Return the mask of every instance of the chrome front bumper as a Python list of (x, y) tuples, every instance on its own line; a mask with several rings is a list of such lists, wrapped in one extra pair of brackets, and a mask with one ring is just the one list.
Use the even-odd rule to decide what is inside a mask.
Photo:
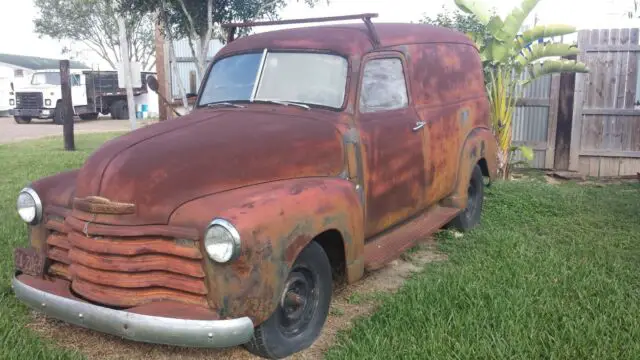
[(145, 315), (107, 308), (80, 301), (67, 298), (42, 291), (27, 285), (14, 277), (12, 283), (16, 297), (32, 308), (54, 318), (83, 327), (136, 341), (190, 347), (207, 347), (211, 348), (235, 346), (248, 342), (253, 334), (253, 322), (247, 317), (225, 320), (189, 320)]

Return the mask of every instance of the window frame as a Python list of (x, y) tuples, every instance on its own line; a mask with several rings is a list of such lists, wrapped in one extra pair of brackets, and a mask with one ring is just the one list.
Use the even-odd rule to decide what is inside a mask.
[[(403, 112), (413, 107), (413, 100), (411, 90), (411, 85), (406, 58), (402, 52), (398, 51), (385, 51), (383, 52), (378, 52), (370, 53), (363, 57), (359, 71), (357, 87), (357, 92), (354, 105), (358, 116), (369, 115), (392, 112)], [(372, 61), (379, 60), (383, 60), (385, 59), (396, 59), (400, 60), (405, 82), (405, 88), (407, 95), (407, 102), (406, 106), (400, 108), (388, 109), (366, 112), (361, 111), (360, 104), (360, 99), (362, 95), (364, 72), (367, 64)]]
[[(345, 54), (333, 51), (322, 49), (290, 48), (269, 47), (260, 47), (230, 52), (215, 58), (209, 64), (199, 88), (195, 104), (195, 108), (206, 108), (206, 105), (201, 105), (201, 97), (214, 67), (217, 62), (226, 58), (238, 55), (257, 53), (262, 53), (266, 50), (269, 53), (298, 53), (321, 54), (337, 56), (343, 58), (347, 63), (347, 67), (345, 89), (341, 107), (333, 107), (316, 104), (308, 105), (312, 108), (327, 110), (334, 112), (342, 112), (348, 109), (351, 89), (352, 85), (352, 72), (353, 66), (351, 57)], [(262, 70), (263, 63), (258, 71)]]

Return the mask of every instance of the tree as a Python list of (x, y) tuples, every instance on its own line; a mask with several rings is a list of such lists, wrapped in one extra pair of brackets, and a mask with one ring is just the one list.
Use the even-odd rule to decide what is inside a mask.
[[(585, 63), (558, 58), (579, 53), (576, 45), (547, 42), (547, 38), (574, 33), (577, 28), (566, 25), (538, 25), (519, 34), (522, 24), (540, 0), (523, 0), (504, 20), (492, 12), (479, 0), (454, 0), (459, 9), (465, 13), (472, 14), (487, 28), (489, 37), (482, 33), (468, 33), (478, 47), (483, 64), (488, 71), (487, 91), (491, 107), (491, 121), (493, 130), (498, 142), (498, 165), (500, 174), (503, 179), (509, 179), (510, 157), (514, 150), (512, 146), (512, 117), (517, 101), (522, 95), (521, 90), (528, 84), (544, 75), (563, 72), (589, 72)], [(522, 148), (524, 156), (532, 157), (532, 149)], [(522, 73), (529, 74), (524, 82), (520, 80)]]
[[(220, 27), (221, 23), (236, 21), (246, 21), (264, 18), (274, 19), (278, 18), (278, 11), (286, 6), (286, 0), (122, 0), (121, 12), (131, 14), (138, 14), (142, 16), (154, 15), (164, 36), (169, 42), (169, 57), (175, 65), (175, 49), (173, 49), (173, 40), (187, 38), (192, 55), (196, 62), (196, 69), (197, 77), (201, 80), (207, 66), (207, 55), (211, 38), (217, 38), (225, 43), (225, 35)], [(186, 97), (181, 79), (177, 79), (183, 103), (186, 107)], [(304, 0), (309, 6), (313, 6), (318, 0)], [(249, 33), (249, 28), (240, 29), (239, 35)]]
[[(116, 0), (34, 0), (34, 4), (39, 9), (40, 15), (34, 20), (35, 30), (40, 36), (48, 36), (54, 39), (63, 40), (71, 40), (82, 43), (111, 65), (115, 69), (121, 60), (119, 34), (117, 23), (117, 17), (124, 16), (126, 25), (129, 48), (129, 60), (139, 62), (143, 70), (151, 69), (155, 63), (154, 24), (151, 15), (129, 14), (120, 14), (114, 6)], [(72, 53), (72, 49), (64, 47), (63, 52)]]

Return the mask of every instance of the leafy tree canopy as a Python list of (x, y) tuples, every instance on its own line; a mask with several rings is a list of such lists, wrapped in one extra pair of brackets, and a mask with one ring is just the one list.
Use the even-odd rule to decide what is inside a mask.
[(153, 66), (153, 57), (155, 53), (153, 20), (149, 14), (120, 14), (114, 6), (119, 5), (112, 0), (34, 0), (34, 4), (39, 11), (38, 17), (34, 20), (35, 30), (41, 36), (47, 36), (59, 40), (73, 40), (84, 44), (115, 68), (121, 60), (120, 51), (119, 31), (116, 18), (124, 15), (129, 46), (130, 61), (140, 62), (144, 70)]

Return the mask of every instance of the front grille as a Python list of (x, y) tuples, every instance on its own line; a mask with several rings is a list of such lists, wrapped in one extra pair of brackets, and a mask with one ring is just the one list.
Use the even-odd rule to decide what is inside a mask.
[(50, 232), (47, 238), (48, 254), (50, 260), (49, 275), (71, 280), (71, 287), (74, 292), (90, 301), (113, 307), (131, 307), (157, 301), (176, 301), (194, 305), (207, 306), (205, 276), (202, 264), (202, 255), (196, 241), (183, 241), (179, 243), (172, 237), (149, 234), (138, 236), (99, 236), (90, 233), (88, 237), (77, 225), (86, 223), (69, 216), (64, 222), (60, 218), (48, 217), (46, 225)]
[(41, 109), (43, 106), (43, 94), (40, 92), (16, 92), (16, 108), (21, 109)]

